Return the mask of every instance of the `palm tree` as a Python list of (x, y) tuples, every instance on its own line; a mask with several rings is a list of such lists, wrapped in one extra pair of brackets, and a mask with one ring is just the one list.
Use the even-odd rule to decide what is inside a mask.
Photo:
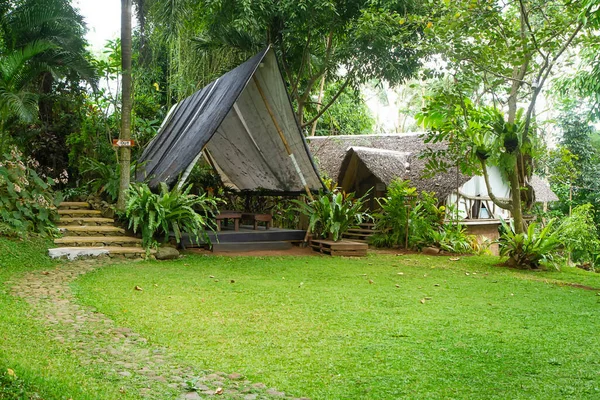
[[(120, 139), (125, 140), (129, 140), (131, 136), (132, 82), (131, 70), (132, 66), (132, 35), (131, 30), (132, 8), (132, 0), (122, 0), (121, 5), (121, 46), (122, 68), (122, 97), (121, 120), (121, 128)], [(119, 194), (117, 204), (117, 209), (121, 210), (125, 209), (126, 198), (130, 183), (130, 161), (131, 153), (129, 147), (121, 147), (121, 157), (120, 162), (121, 166)]]
[(29, 122), (36, 117), (38, 95), (32, 90), (31, 81), (37, 77), (44, 68), (42, 64), (35, 62), (35, 58), (54, 47), (52, 43), (45, 41), (35, 41), (19, 49), (4, 53), (0, 59), (0, 154), (4, 151), (7, 141), (5, 128), (8, 121), (15, 120)]
[(52, 119), (52, 100), (49, 95), (52, 91), (56, 78), (72, 75), (72, 81), (86, 80), (95, 87), (96, 73), (85, 48), (86, 44), (84, 37), (85, 29), (83, 19), (72, 6), (69, 0), (25, 0), (16, 7), (4, 15), (1, 21), (3, 32), (4, 43), (7, 51), (14, 51), (22, 48), (31, 43), (42, 40), (54, 45), (35, 55), (34, 60), (42, 67), (38, 71), (38, 75), (32, 77), (32, 83), (38, 84), (40, 119), (48, 125)]

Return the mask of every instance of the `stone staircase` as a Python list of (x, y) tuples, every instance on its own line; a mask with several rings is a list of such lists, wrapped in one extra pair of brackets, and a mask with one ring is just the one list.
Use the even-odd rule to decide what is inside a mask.
[(142, 247), (142, 239), (128, 235), (125, 229), (115, 225), (114, 219), (102, 217), (102, 212), (98, 210), (93, 210), (88, 202), (64, 202), (59, 205), (58, 213), (60, 217), (58, 227), (63, 234), (63, 237), (55, 239), (54, 244), (60, 247), (49, 249), (49, 255), (54, 258), (66, 257), (71, 260), (80, 257), (90, 257), (106, 255), (110, 257), (131, 258), (142, 258), (146, 256), (146, 251)]

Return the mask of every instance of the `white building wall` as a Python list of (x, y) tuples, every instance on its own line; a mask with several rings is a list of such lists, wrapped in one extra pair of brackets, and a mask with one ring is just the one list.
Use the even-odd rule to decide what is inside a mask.
[[(459, 189), (460, 199), (458, 202), (458, 213), (461, 218), (465, 218), (468, 214), (467, 210), (473, 204), (473, 200), (469, 201), (465, 196), (472, 198), (481, 198), (483, 206), (479, 212), (479, 218), (485, 219), (488, 218), (502, 218), (506, 219), (510, 217), (509, 212), (493, 205), (492, 201), (489, 199), (487, 187), (483, 176), (474, 176)], [(489, 167), (488, 170), (490, 185), (495, 196), (501, 199), (510, 199), (510, 188), (503, 180), (498, 167)], [(447, 199), (447, 205), (457, 207), (457, 197), (456, 193), (452, 193)]]

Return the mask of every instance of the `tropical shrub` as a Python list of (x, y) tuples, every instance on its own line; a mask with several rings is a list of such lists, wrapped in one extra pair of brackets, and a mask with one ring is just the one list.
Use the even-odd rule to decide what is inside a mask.
[(389, 184), (387, 191), (387, 197), (376, 199), (382, 211), (373, 214), (375, 221), (375, 229), (380, 232), (371, 238), (373, 244), (378, 247), (385, 247), (404, 246), (406, 239), (406, 227), (410, 217), (410, 213), (409, 208), (412, 209), (416, 203), (417, 194), (415, 188), (410, 186), (410, 182), (399, 179), (396, 179)]
[(165, 183), (160, 184), (160, 193), (154, 194), (146, 184), (138, 183), (130, 186), (125, 213), (129, 226), (135, 232), (141, 231), (144, 247), (148, 248), (157, 246), (156, 236), (163, 235), (163, 242), (167, 242), (173, 233), (177, 243), (181, 242), (182, 234), (187, 233), (192, 241), (199, 243), (202, 236), (208, 242), (207, 228), (214, 231), (213, 221), (219, 200), (205, 195), (200, 196), (189, 194), (192, 185), (188, 185), (182, 192), (176, 185), (171, 191)]
[(53, 194), (52, 187), (55, 182), (50, 178), (42, 179), (33, 168), (35, 161), (25, 162), (21, 154), (16, 148), (12, 148), (9, 153), (4, 155), (4, 159), (0, 164), (0, 233), (7, 235), (25, 236), (29, 233), (35, 233), (44, 235), (53, 234), (55, 230), (54, 222), (57, 220), (56, 205), (59, 201)]
[[(445, 206), (438, 206), (438, 201), (433, 193), (423, 192), (417, 194), (416, 188), (410, 186), (410, 182), (399, 179), (395, 179), (388, 187), (387, 197), (377, 199), (382, 211), (374, 214), (376, 222), (375, 229), (379, 232), (371, 237), (371, 243), (378, 247), (405, 247), (408, 243), (408, 248), (418, 250), (425, 247), (434, 246), (448, 252), (457, 253), (473, 253), (475, 240), (473, 236), (467, 234), (465, 228), (456, 221), (445, 222), (447, 211)], [(448, 215), (455, 215), (452, 211)]]
[(335, 191), (327, 193), (320, 193), (314, 200), (307, 203), (297, 200), (292, 200), (296, 206), (296, 210), (309, 218), (309, 229), (317, 236), (323, 238), (329, 237), (335, 241), (342, 239), (342, 235), (350, 228), (358, 225), (371, 217), (367, 212), (363, 211), (365, 200), (369, 193), (359, 198), (355, 198), (355, 194)]
[[(120, 164), (109, 164), (90, 158), (86, 158), (84, 161), (84, 166), (81, 171), (83, 175), (88, 181), (89, 189), (91, 193), (101, 196), (111, 203), (115, 203), (117, 201), (120, 183)], [(132, 161), (130, 168), (130, 173), (133, 177), (137, 165)]]
[(542, 227), (540, 224), (533, 222), (529, 225), (527, 231), (519, 234), (515, 233), (513, 226), (502, 220), (502, 233), (499, 241), (500, 247), (500, 255), (504, 257), (508, 257), (507, 265), (520, 268), (538, 268), (544, 263), (548, 263), (553, 264), (561, 243), (560, 229), (553, 229), (555, 220), (550, 220), (546, 226)]
[(432, 233), (430, 245), (437, 247), (446, 252), (453, 253), (468, 254), (480, 250), (480, 246), (474, 235), (467, 234), (465, 225), (448, 223), (443, 225), (440, 229)]
[(593, 270), (596, 266), (595, 263), (600, 253), (600, 241), (598, 238), (598, 231), (594, 221), (594, 208), (590, 203), (574, 207), (570, 216), (565, 218), (560, 226), (560, 240), (564, 247), (569, 259), (576, 264), (581, 265), (589, 265)]

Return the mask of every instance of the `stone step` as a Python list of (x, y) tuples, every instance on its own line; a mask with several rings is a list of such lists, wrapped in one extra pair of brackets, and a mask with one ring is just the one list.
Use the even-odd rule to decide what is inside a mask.
[(67, 210), (67, 209), (71, 210), (78, 209), (91, 209), (90, 203), (86, 202), (61, 202), (59, 205), (59, 209)]
[[(104, 247), (64, 247), (49, 249), (49, 256), (53, 258), (67, 258), (71, 260), (82, 257), (96, 257), (106, 255), (110, 257), (137, 258), (145, 258), (146, 254), (146, 250), (140, 247), (122, 247), (106, 246)], [(150, 250), (149, 254), (154, 254), (156, 250)]]
[(104, 247), (108, 246), (119, 247), (137, 247), (142, 245), (142, 239), (128, 236), (70, 236), (68, 237), (58, 238), (54, 240), (54, 244), (69, 247)]
[(59, 208), (58, 213), (61, 218), (64, 217), (101, 217), (102, 214), (100, 210), (70, 209), (60, 209)]
[(126, 233), (125, 229), (119, 227), (108, 225), (97, 226), (95, 225), (90, 226), (86, 225), (64, 225), (59, 227), (59, 230), (66, 236), (100, 236), (104, 235), (113, 236), (124, 236)]
[(100, 226), (105, 225), (113, 225), (115, 220), (111, 218), (93, 217), (61, 217), (59, 221), (58, 226), (60, 227), (72, 225)]

